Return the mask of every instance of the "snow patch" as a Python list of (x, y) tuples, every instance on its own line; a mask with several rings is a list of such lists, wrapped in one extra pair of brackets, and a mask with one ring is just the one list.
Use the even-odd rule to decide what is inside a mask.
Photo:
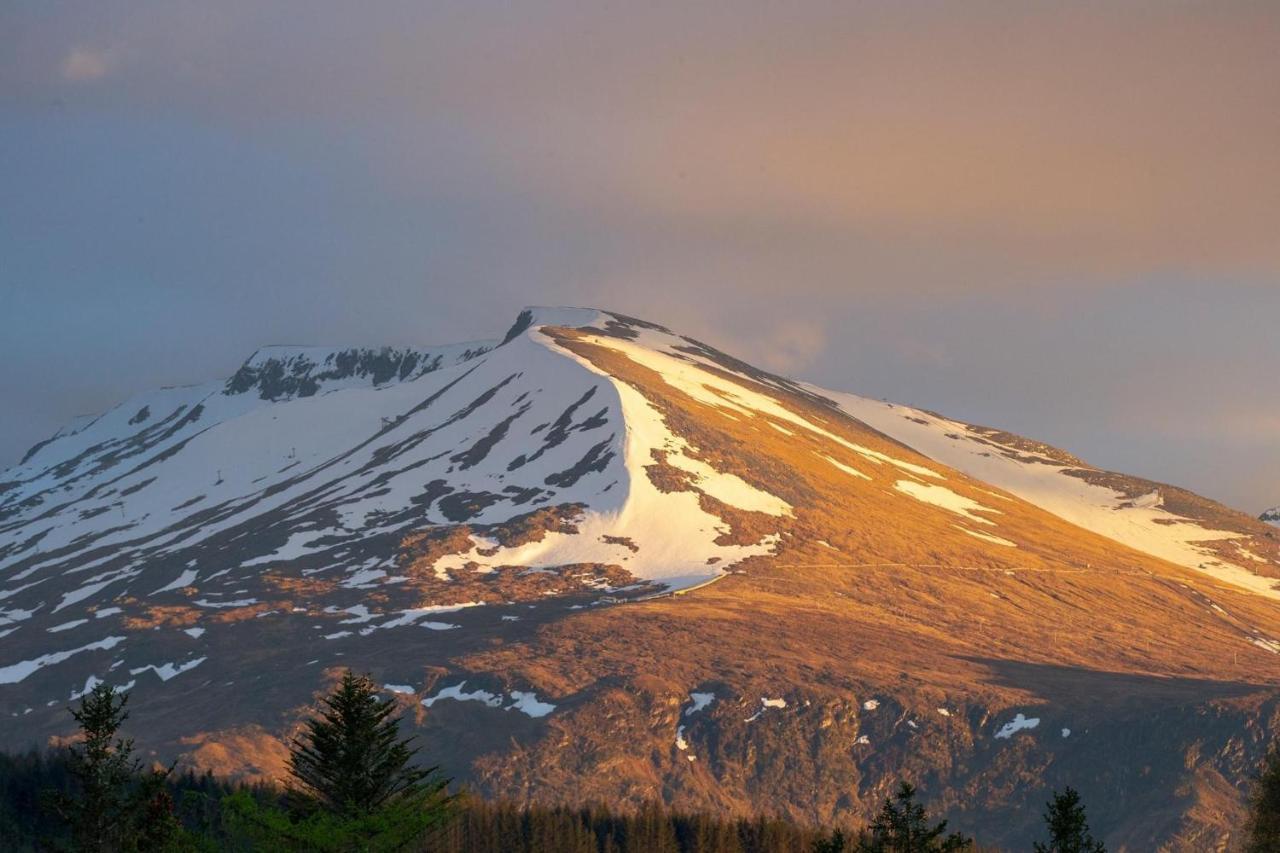
[(847, 465), (829, 456), (819, 453), (818, 456), (846, 474), (865, 480), (869, 481), (873, 478), (857, 469)]
[(0, 684), (18, 683), (41, 668), (60, 663), (79, 653), (87, 651), (112, 649), (127, 638), (121, 636), (114, 636), (73, 649), (46, 654), (30, 660), (23, 661), (0, 668)]
[(1019, 712), (1014, 719), (1003, 726), (994, 734), (994, 738), (999, 739), (1009, 739), (1017, 732), (1023, 730), (1028, 730), (1036, 728), (1040, 722), (1040, 718), (1028, 718)]
[(208, 658), (203, 655), (181, 664), (167, 663), (160, 665), (149, 665), (129, 670), (131, 675), (137, 675), (149, 670), (153, 671), (163, 681), (167, 681), (198, 666)]
[(69, 697), (69, 701), (74, 701), (85, 696), (98, 686), (105, 683), (94, 675), (90, 675), (86, 680), (83, 688), (78, 691), (73, 690)]
[(908, 480), (899, 480), (894, 485), (895, 489), (915, 499), (963, 516), (975, 522), (991, 525), (995, 523), (978, 515), (974, 512), (983, 512), (999, 514), (998, 510), (988, 508), (943, 486), (932, 484), (926, 484)]
[(990, 543), (1010, 547), (1018, 547), (1016, 543), (1000, 537), (971, 530), (959, 525), (953, 525), (955, 528), (968, 535)]
[(194, 600), (192, 603), (198, 606), (213, 609), (233, 608), (246, 606), (258, 603), (258, 599), (254, 598), (250, 598), (223, 602), (214, 602), (203, 598)]
[(518, 710), (530, 717), (535, 718), (543, 717), (555, 710), (556, 705), (538, 700), (535, 692), (512, 691), (508, 694), (513, 701), (508, 708)]
[(466, 680), (456, 685), (442, 689), (433, 696), (422, 700), (423, 706), (430, 707), (436, 702), (443, 699), (452, 699), (456, 701), (477, 701), (493, 708), (505, 710), (517, 710), (532, 718), (541, 718), (555, 710), (556, 705), (539, 700), (533, 691), (512, 691), (508, 694), (511, 700), (509, 705), (500, 695), (481, 689), (468, 692), (464, 690)]
[(1280, 654), (1280, 642), (1268, 639), (1257, 637), (1252, 637), (1251, 642), (1255, 645), (1274, 654)]
[[(446, 605), (432, 605), (399, 611), (400, 616), (384, 622), (361, 629), (362, 636), (377, 630), (414, 625), (418, 624), (418, 620), (427, 615), (449, 613), (455, 612), (469, 608), (483, 606), (485, 602), (479, 601), (469, 601), (456, 604)], [(437, 630), (449, 630), (460, 626), (439, 622), (428, 622), (421, 626)]]
[(194, 569), (186, 569), (181, 572), (177, 578), (168, 584), (153, 591), (149, 595), (153, 596), (158, 594), (183, 588), (192, 585), (198, 576), (198, 572)]
[(684, 716), (690, 716), (703, 710), (709, 706), (715, 699), (715, 694), (711, 692), (691, 692), (689, 695), (691, 706), (684, 711)]

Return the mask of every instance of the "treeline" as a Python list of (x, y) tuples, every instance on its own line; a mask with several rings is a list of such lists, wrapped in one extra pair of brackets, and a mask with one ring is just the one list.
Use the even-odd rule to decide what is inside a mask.
[[(434, 853), (465, 850), (469, 853), (801, 853), (855, 851), (871, 841), (868, 834), (823, 830), (774, 817), (728, 819), (708, 813), (673, 810), (654, 802), (634, 811), (616, 811), (603, 804), (584, 806), (525, 806), (461, 796), (452, 803), (446, 819), (403, 846), (385, 847), (375, 838), (367, 849), (400, 849)], [(233, 784), (209, 774), (177, 773), (166, 776), (162, 801), (170, 808), (175, 830), (165, 842), (150, 845), (117, 838), (91, 849), (55, 806), (61, 798), (72, 796), (78, 783), (65, 751), (31, 751), (15, 755), (0, 754), (0, 846), (4, 851), (82, 850), (254, 850), (262, 840), (244, 832), (242, 798), (251, 797), (262, 811), (287, 808), (288, 793), (274, 786)], [(148, 834), (133, 823), (135, 835)]]
[[(58, 805), (77, 796), (82, 790), (67, 751), (31, 751), (15, 754), (0, 754), (0, 849), (19, 851), (77, 849), (72, 826)], [(238, 785), (219, 779), (208, 773), (200, 775), (188, 772), (167, 774), (163, 786), (165, 796), (160, 801), (170, 808), (178, 824), (199, 835), (210, 835), (212, 840), (218, 840), (216, 829), (222, 824), (221, 801), (242, 788), (267, 801), (279, 798), (280, 794), (271, 787)]]
[[(526, 806), (461, 796), (445, 823), (406, 848), (432, 853), (469, 850), (478, 853), (708, 853), (809, 853), (831, 834), (777, 818), (725, 819), (710, 814), (675, 811), (654, 803), (634, 812), (618, 812), (603, 804), (575, 808)], [(76, 783), (65, 751), (32, 751), (0, 755), (0, 849), (10, 852), (76, 848), (73, 829), (53, 805), (60, 796), (72, 796)], [(284, 806), (285, 792), (271, 786), (241, 786), (207, 774), (175, 773), (165, 779), (165, 790), (176, 821), (185, 838), (167, 846), (171, 849), (250, 850), (253, 843), (239, 836), (223, 806), (224, 800), (243, 791), (267, 808)]]
[[(447, 820), (402, 849), (436, 853), (471, 851), (478, 853), (765, 853), (811, 853), (832, 834), (777, 818), (727, 819), (711, 814), (671, 810), (655, 802), (636, 811), (616, 811), (603, 804), (578, 807), (525, 806), (464, 796), (454, 800)], [(56, 806), (64, 798), (73, 797), (79, 784), (68, 751), (30, 751), (18, 754), (0, 754), (0, 849), (7, 851), (81, 850), (74, 828)], [(288, 795), (274, 786), (233, 784), (213, 774), (171, 773), (164, 779), (164, 798), (179, 832), (155, 850), (253, 850), (256, 840), (246, 837), (231, 810), (223, 810), (233, 797), (250, 797), (264, 810), (286, 808)], [(104, 843), (99, 849), (153, 849), (120, 839)]]
[[(208, 774), (174, 773), (173, 768), (145, 767), (119, 729), (126, 720), (128, 695), (103, 685), (88, 693), (73, 712), (81, 734), (68, 749), (0, 756), (0, 845), (4, 850), (147, 851), (398, 851), (492, 853), (953, 853), (982, 850), (971, 839), (931, 819), (912, 786), (903, 781), (868, 826), (857, 829), (807, 827), (776, 818), (745, 819), (676, 811), (654, 803), (634, 812), (615, 812), (605, 805), (578, 807), (523, 807), (457, 795), (435, 768), (420, 766), (410, 739), (401, 739), (394, 703), (380, 699), (375, 683), (348, 673), (291, 746), (287, 786), (236, 785)], [(1043, 841), (1034, 844), (1035, 853), (1105, 853), (1104, 845), (1092, 837), (1079, 794), (1068, 788), (1047, 803)], [(1271, 753), (1254, 793), (1244, 853), (1280, 852), (1280, 753)]]

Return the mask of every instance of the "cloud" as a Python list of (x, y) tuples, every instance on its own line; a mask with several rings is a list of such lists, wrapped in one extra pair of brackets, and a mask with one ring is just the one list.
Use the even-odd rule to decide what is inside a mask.
[[(304, 126), (370, 146), (367, 161), (396, 192), (432, 193), (439, 181), (487, 181), (509, 198), (530, 197), (577, 218), (577, 228), (607, 225), (634, 246), (639, 229), (663, 232), (648, 257), (669, 257), (677, 240), (737, 256), (759, 276), (741, 276), (743, 288), (799, 269), (791, 284), (812, 293), (857, 290), (1051, 289), (1179, 271), (1243, 277), (1280, 276), (1280, 245), (1272, 234), (1280, 209), (1280, 112), (1274, 109), (1274, 82), (1280, 74), (1280, 4), (1218, 3), (1011, 4), (797, 3), (613, 4), (423, 4), (391, 0), (362, 9), (332, 1), (150, 5), (117, 0), (104, 12), (33, 23), (13, 52), (20, 61), (26, 44), (112, 44), (125, 38), (138, 49), (126, 80), (110, 53), (77, 47), (63, 65), (67, 80), (111, 79), (114, 98), (127, 105), (182, 115), (255, 138), (275, 127)], [(21, 76), (0, 60), (0, 78)]]
[(61, 75), (64, 80), (77, 83), (92, 81), (105, 77), (111, 69), (112, 64), (110, 52), (81, 47), (75, 47), (66, 55), (61, 67)]
[[(36, 438), (35, 422), (98, 405), (78, 383), (90, 358), (120, 391), (228, 373), (256, 345), (272, 341), (440, 342), (493, 334), (493, 318), (530, 303), (595, 304), (658, 321), (773, 370), (1021, 431), (1123, 469), (1145, 460), (1144, 472), (1262, 505), (1280, 474), (1274, 411), (1237, 412), (1233, 404), (1275, 386), (1280, 308), (1280, 112), (1273, 107), (1280, 67), (1278, 2), (937, 3), (732, 0), (571, 3), (292, 0), (154, 4), (135, 0), (71, 0), (52, 15), (39, 3), (0, 11), (0, 181), (24, 202), (0, 230), (0, 362), (28, 357), (33, 369), (14, 376), (32, 393), (58, 387), (0, 426)], [(4, 301), (23, 286), (34, 294), (26, 316)], [(67, 316), (94, 321), (77, 337), (62, 327)], [(111, 324), (83, 307), (103, 294)], [(103, 355), (134, 346), (134, 362)]]

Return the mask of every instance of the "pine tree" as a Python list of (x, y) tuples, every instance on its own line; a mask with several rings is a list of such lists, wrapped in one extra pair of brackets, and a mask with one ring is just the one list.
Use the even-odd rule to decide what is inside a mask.
[(1079, 793), (1068, 785), (1063, 793), (1054, 792), (1053, 799), (1047, 804), (1044, 819), (1051, 837), (1047, 845), (1038, 842), (1034, 844), (1035, 853), (1107, 853), (1104, 844), (1094, 840), (1090, 833), (1084, 807), (1080, 804)]
[(59, 793), (52, 797), (54, 808), (70, 826), (74, 849), (85, 851), (130, 851), (171, 849), (179, 845), (183, 835), (164, 784), (172, 769), (144, 771), (142, 762), (134, 757), (134, 740), (117, 737), (120, 727), (129, 715), (126, 709), (129, 693), (120, 693), (108, 685), (98, 685), (82, 698), (79, 708), (69, 710), (81, 729), (83, 740), (69, 748), (69, 770), (73, 781), (72, 794)]
[(292, 780), (286, 799), (287, 812), (260, 802), (242, 790), (223, 800), (231, 831), (257, 844), (310, 851), (397, 850), (420, 842), (428, 829), (440, 826), (451, 813), (455, 799), (446, 792), (448, 780), (439, 778), (436, 767), (422, 768), (409, 765), (418, 750), (399, 737), (400, 718), (394, 717), (395, 703), (379, 699), (376, 685), (370, 679), (347, 672), (336, 690), (324, 699), (320, 715), (307, 721), (302, 735), (293, 741), (288, 765)]
[(1280, 746), (1275, 746), (1270, 751), (1265, 761), (1262, 774), (1255, 785), (1251, 800), (1251, 813), (1246, 829), (1246, 840), (1242, 853), (1271, 853), (1280, 849)]
[(907, 782), (902, 782), (893, 798), (887, 799), (871, 826), (867, 836), (859, 841), (858, 853), (951, 853), (970, 849), (973, 841), (955, 832), (943, 837), (948, 823), (944, 820), (931, 827), (925, 808), (914, 802), (916, 789)]
[(289, 761), (289, 770), (295, 784), (294, 792), (302, 801), (310, 801), (331, 813), (347, 817), (358, 817), (376, 811), (394, 798), (419, 792), (436, 768), (427, 769), (408, 766), (417, 751), (399, 738), (399, 719), (390, 717), (396, 708), (393, 702), (380, 700), (376, 686), (367, 678), (347, 672), (337, 690), (324, 700), (325, 708), (319, 717), (307, 721), (304, 735), (294, 740)]

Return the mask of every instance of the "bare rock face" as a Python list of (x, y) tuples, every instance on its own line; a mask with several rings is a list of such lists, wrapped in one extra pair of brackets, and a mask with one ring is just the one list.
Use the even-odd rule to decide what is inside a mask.
[(776, 377), (655, 324), (603, 311), (529, 308), (500, 340), (445, 347), (260, 350), (229, 381), (157, 391), (65, 428), (0, 477), (0, 747), (21, 748), (70, 733), (65, 705), (101, 681), (132, 688), (132, 734), (157, 756), (253, 777), (280, 774), (286, 738), (344, 667), (371, 673), (403, 704), (429, 758), (481, 792), (529, 801), (607, 799), (624, 806), (658, 798), (681, 807), (787, 814), (800, 821), (864, 820), (901, 777), (917, 783), (935, 808), (987, 843), (1026, 847), (1052, 788), (1081, 789), (1095, 829), (1117, 850), (1204, 850), (1230, 844), (1243, 816), (1245, 786), (1280, 720), (1280, 538), (1269, 524), (1174, 487), (1097, 469), (1068, 453), (1013, 434)]

